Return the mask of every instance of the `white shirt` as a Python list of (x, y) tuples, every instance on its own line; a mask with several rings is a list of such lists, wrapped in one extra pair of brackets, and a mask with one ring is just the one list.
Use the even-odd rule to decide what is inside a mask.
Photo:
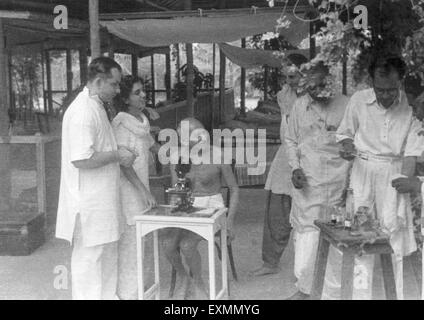
[(292, 188), (291, 194), (292, 198), (292, 207), (290, 215), (291, 225), (299, 232), (317, 230), (313, 222), (317, 219), (327, 219), (331, 208), (339, 202), (346, 184), (350, 163), (339, 156), (339, 147), (336, 141), (336, 131), (343, 117), (348, 100), (347, 96), (339, 96), (332, 99), (325, 105), (314, 101), (310, 96), (306, 94), (295, 101), (289, 120), (288, 128), (285, 139), (288, 149), (289, 164), (293, 170), (301, 168), (306, 177), (307, 184), (301, 189)]
[(118, 163), (112, 163), (99, 168), (91, 169), (77, 169), (72, 162), (89, 159), (96, 152), (105, 152), (117, 150), (117, 145), (105, 110), (99, 98), (89, 96), (89, 89), (85, 87), (65, 112), (62, 125), (62, 149), (61, 178), (56, 231), (56, 236), (72, 242), (76, 215), (80, 214), (84, 246), (92, 246), (117, 241), (119, 237), (119, 220), (120, 216), (119, 183), (120, 169)]
[(378, 104), (373, 88), (359, 91), (352, 95), (346, 110), (346, 112), (337, 132), (337, 141), (341, 141), (347, 138), (353, 139), (357, 150), (366, 153), (379, 156), (420, 156), (424, 146), (424, 142), (423, 137), (418, 136), (417, 133), (421, 128), (421, 124), (413, 116), (412, 108), (408, 104), (406, 94), (401, 91), (399, 99), (390, 108), (386, 109)]
[(284, 138), (288, 123), (288, 119), (292, 109), (294, 103), (297, 98), (297, 94), (289, 85), (285, 84), (282, 88), (277, 94), (277, 101), (280, 108), (281, 114), (280, 138), (282, 143), (284, 143)]
[(289, 164), (292, 170), (300, 168), (304, 169), (310, 165), (317, 165), (316, 161), (306, 164), (301, 165), (302, 159), (306, 160), (309, 155), (318, 153), (323, 154), (332, 154), (338, 158), (338, 153), (335, 135), (337, 129), (343, 116), (347, 102), (347, 96), (339, 96), (331, 100), (328, 106), (323, 107), (312, 99), (307, 93), (295, 101), (289, 120), (288, 129), (286, 133), (285, 141), (288, 147)]

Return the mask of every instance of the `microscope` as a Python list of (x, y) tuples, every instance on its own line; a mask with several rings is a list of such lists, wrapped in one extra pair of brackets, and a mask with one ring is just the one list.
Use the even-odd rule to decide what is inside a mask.
[(190, 170), (192, 164), (181, 164), (181, 158), (179, 162), (176, 166), (175, 171), (177, 175), (178, 180), (172, 188), (168, 188), (164, 191), (168, 194), (168, 197), (173, 195), (177, 197), (177, 207), (172, 210), (172, 212), (183, 212), (190, 213), (195, 211), (195, 208), (192, 206), (194, 199), (192, 196), (191, 184), (190, 179), (186, 177), (187, 174)]

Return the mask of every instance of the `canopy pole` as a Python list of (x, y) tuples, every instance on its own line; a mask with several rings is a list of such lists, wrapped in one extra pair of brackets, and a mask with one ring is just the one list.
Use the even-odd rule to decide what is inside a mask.
[(151, 87), (152, 97), (152, 106), (154, 109), (156, 105), (155, 96), (155, 92), (156, 88), (155, 83), (155, 77), (154, 60), (154, 54), (152, 54), (151, 57), (151, 83), (152, 89)]
[[(186, 43), (186, 55), (187, 59), (186, 70), (186, 93), (187, 99), (186, 97), (188, 112), (188, 116), (193, 118), (194, 114), (194, 66), (193, 51), (193, 47), (191, 43)], [(184, 0), (184, 10), (192, 10), (192, 0)]]
[(166, 98), (169, 102), (172, 98), (171, 79), (171, 59), (170, 54), (169, 52), (165, 54), (166, 62), (165, 84), (166, 90)]
[(101, 56), (100, 39), (99, 13), (99, 0), (89, 0), (89, 13), (90, 33), (90, 37), (91, 55), (92, 59), (96, 58), (100, 56)]
[(226, 69), (226, 57), (222, 50), (220, 48), (220, 67), (219, 88), (219, 109), (218, 120), (218, 124), (221, 124), (222, 118), (222, 113), (225, 109), (225, 89)]
[(8, 105), (9, 98), (8, 96), (7, 73), (7, 53), (5, 43), (4, 23), (3, 19), (0, 19), (0, 135), (4, 136), (8, 134), (9, 123), (8, 110), (9, 106)]
[[(245, 100), (246, 88), (246, 70), (245, 68), (241, 68), (240, 87), (240, 112), (242, 116), (245, 116), (246, 112)], [(241, 46), (242, 48), (246, 48), (246, 40), (247, 39), (243, 38), (241, 40)]]
[(264, 101), (267, 101), (268, 97), (268, 82), (269, 74), (269, 70), (268, 66), (265, 66), (264, 69)]
[(114, 41), (113, 37), (110, 33), (109, 35), (108, 40), (109, 47), (108, 52), (108, 57), (112, 58), (113, 60), (114, 58), (115, 52)]
[(131, 64), (132, 76), (136, 77), (137, 75), (138, 77), (138, 56), (136, 54), (132, 54), (131, 57)]
[(180, 46), (178, 42), (176, 45), (175, 43), (176, 49), (176, 60), (177, 78), (177, 82), (180, 83), (181, 81), (180, 70), (181, 66), (180, 59)]
[(53, 106), (52, 87), (51, 68), (50, 54), (49, 50), (46, 50), (45, 53), (45, 57), (46, 61), (45, 62), (46, 66), (46, 70), (47, 90), (48, 110), (48, 112), (51, 116), (53, 113)]
[(192, 44), (188, 43), (186, 45), (187, 64), (186, 67), (186, 77), (187, 87), (186, 91), (187, 95), (187, 101), (188, 115), (193, 118), (194, 114), (194, 74), (193, 49)]
[[(3, 20), (0, 18), (0, 136), (7, 136), (9, 133), (9, 118), (8, 114), (9, 102), (9, 89), (7, 78), (7, 54), (4, 29)], [(1, 182), (0, 189), (0, 216), (9, 210), (11, 187), (11, 172), (9, 166), (10, 161), (9, 157), (10, 151), (10, 146), (7, 144), (0, 144), (0, 178)]]
[(217, 44), (213, 43), (212, 48), (213, 52), (212, 61), (212, 83), (211, 87), (212, 92), (211, 97), (211, 127), (210, 125), (211, 131), (215, 128), (215, 87), (216, 63), (216, 45)]
[(73, 82), (72, 63), (72, 52), (70, 48), (66, 49), (66, 70), (67, 88), (67, 93), (68, 95), (72, 92), (73, 88)]
[(87, 81), (88, 61), (87, 52), (87, 48), (85, 47), (81, 47), (79, 50), (79, 54), (80, 74), (80, 78), (81, 84), (85, 84)]

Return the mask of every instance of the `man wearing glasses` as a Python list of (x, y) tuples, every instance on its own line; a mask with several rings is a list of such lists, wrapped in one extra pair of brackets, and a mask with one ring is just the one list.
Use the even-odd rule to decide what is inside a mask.
[[(337, 132), (337, 139), (342, 147), (341, 156), (347, 160), (354, 160), (350, 180), (350, 186), (353, 190), (355, 210), (361, 206), (369, 207), (379, 221), (380, 225), (390, 236), (390, 242), (394, 252), (393, 257), (395, 272), (397, 295), (399, 299), (403, 299), (403, 269), (402, 264), (403, 256), (408, 255), (417, 249), (413, 233), (412, 216), (409, 197), (397, 193), (396, 189), (392, 187), (392, 180), (403, 174), (412, 174), (403, 165), (405, 157), (419, 156), (417, 128), (421, 127), (418, 121), (414, 120), (412, 108), (409, 106), (406, 95), (402, 88), (402, 81), (405, 74), (406, 67), (403, 61), (398, 57), (378, 57), (370, 64), (369, 73), (374, 87), (354, 93), (347, 107), (344, 118)], [(374, 262), (372, 254), (355, 258), (354, 299), (371, 299), (372, 279), (372, 274)], [(325, 283), (329, 297), (339, 294), (340, 284), (340, 270), (335, 270), (332, 266), (342, 265), (334, 262), (334, 259), (341, 259), (340, 251), (332, 247), (329, 258), (333, 260), (329, 265)]]

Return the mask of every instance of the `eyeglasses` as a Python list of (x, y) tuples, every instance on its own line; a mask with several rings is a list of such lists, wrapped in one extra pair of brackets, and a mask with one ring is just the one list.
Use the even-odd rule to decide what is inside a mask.
[(374, 92), (375, 90), (376, 95), (382, 95), (386, 94), (387, 95), (393, 96), (398, 94), (400, 88), (392, 88), (386, 89), (374, 87)]

